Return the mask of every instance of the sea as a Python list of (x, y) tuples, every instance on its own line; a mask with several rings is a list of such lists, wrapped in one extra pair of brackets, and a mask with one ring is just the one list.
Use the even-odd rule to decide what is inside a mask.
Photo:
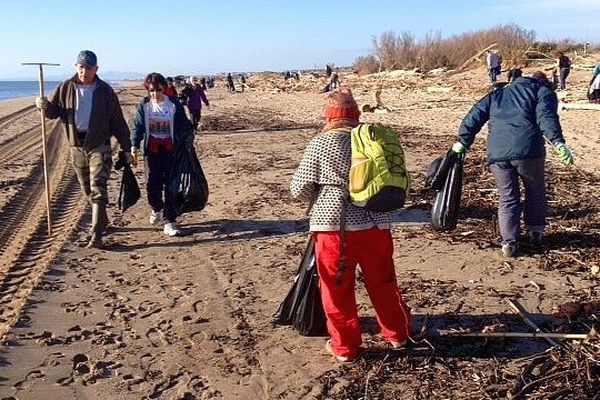
[[(39, 85), (38, 81), (0, 81), (0, 101), (17, 98), (35, 96), (39, 95)], [(54, 90), (60, 82), (58, 81), (45, 81), (44, 84), (45, 95), (50, 96), (54, 91)]]

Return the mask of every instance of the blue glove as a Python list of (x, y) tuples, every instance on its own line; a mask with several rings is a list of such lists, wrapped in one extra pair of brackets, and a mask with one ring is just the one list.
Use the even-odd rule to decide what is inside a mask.
[(452, 151), (458, 154), (463, 154), (466, 152), (467, 148), (460, 142), (455, 142), (452, 147)]
[(574, 161), (572, 153), (568, 146), (564, 143), (563, 143), (557, 142), (559, 143), (555, 143), (555, 150), (560, 160), (564, 165), (569, 166), (573, 165)]

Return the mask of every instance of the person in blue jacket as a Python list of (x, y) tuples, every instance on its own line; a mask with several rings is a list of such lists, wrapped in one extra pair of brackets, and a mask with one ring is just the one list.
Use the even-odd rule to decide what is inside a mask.
[(168, 189), (170, 172), (175, 161), (175, 152), (181, 145), (192, 146), (193, 140), (193, 125), (187, 117), (182, 104), (177, 98), (165, 96), (164, 91), (167, 87), (167, 81), (161, 74), (153, 72), (146, 76), (143, 84), (149, 94), (137, 106), (131, 137), (132, 147), (131, 151), (136, 165), (141, 153), (140, 146), (144, 140), (145, 171), (148, 201), (152, 209), (150, 217), (150, 224), (155, 225), (160, 223), (164, 224), (163, 231), (167, 236), (177, 236), (181, 233), (176, 224), (176, 213)]
[[(547, 205), (544, 172), (546, 154), (544, 137), (552, 143), (561, 161), (568, 166), (573, 164), (573, 156), (564, 139), (557, 111), (558, 101), (556, 94), (551, 88), (551, 84), (543, 72), (537, 71), (530, 77), (518, 77), (509, 85), (496, 89), (485, 96), (474, 105), (461, 123), (458, 134), (458, 141), (451, 148), (457, 153), (464, 153), (472, 144), (477, 133), (481, 130), (485, 123), (489, 121), (489, 133), (487, 141), (487, 162), (497, 184), (499, 196), (498, 220), (502, 243), (502, 254), (507, 257), (513, 257), (518, 253), (520, 238), (520, 219), (522, 211), (529, 238), (534, 245), (539, 246), (544, 232)], [(525, 202), (521, 206), (519, 180), (523, 182), (525, 193)]]

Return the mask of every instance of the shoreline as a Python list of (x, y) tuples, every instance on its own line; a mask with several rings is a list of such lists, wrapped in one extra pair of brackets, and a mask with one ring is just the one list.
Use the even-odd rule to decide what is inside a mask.
[(34, 104), (35, 96), (29, 96), (25, 97), (21, 97), (8, 99), (0, 100), (0, 118), (5, 116), (11, 113), (23, 108)]
[[(36, 95), (29, 96), (17, 97), (5, 99), (0, 99), (0, 118), (17, 110), (33, 104), (35, 99)], [(142, 80), (135, 81), (123, 80), (121, 81), (109, 81), (109, 84), (116, 90), (120, 88), (129, 88), (142, 87)], [(50, 93), (47, 93), (46, 96), (50, 96)]]

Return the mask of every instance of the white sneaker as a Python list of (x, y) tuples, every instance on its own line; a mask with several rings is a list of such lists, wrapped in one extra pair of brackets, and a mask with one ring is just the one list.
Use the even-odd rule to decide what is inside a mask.
[(151, 213), (149, 219), (149, 223), (152, 225), (156, 225), (162, 222), (163, 216), (162, 210), (158, 211), (159, 212), (151, 211)]
[(177, 228), (176, 224), (171, 222), (172, 223), (168, 223), (164, 224), (164, 228), (163, 230), (166, 235), (170, 237), (177, 236), (181, 235), (181, 231)]
[(515, 257), (518, 250), (518, 246), (517, 244), (509, 243), (504, 243), (503, 245), (502, 243), (501, 253), (502, 253), (504, 257), (510, 258)]

